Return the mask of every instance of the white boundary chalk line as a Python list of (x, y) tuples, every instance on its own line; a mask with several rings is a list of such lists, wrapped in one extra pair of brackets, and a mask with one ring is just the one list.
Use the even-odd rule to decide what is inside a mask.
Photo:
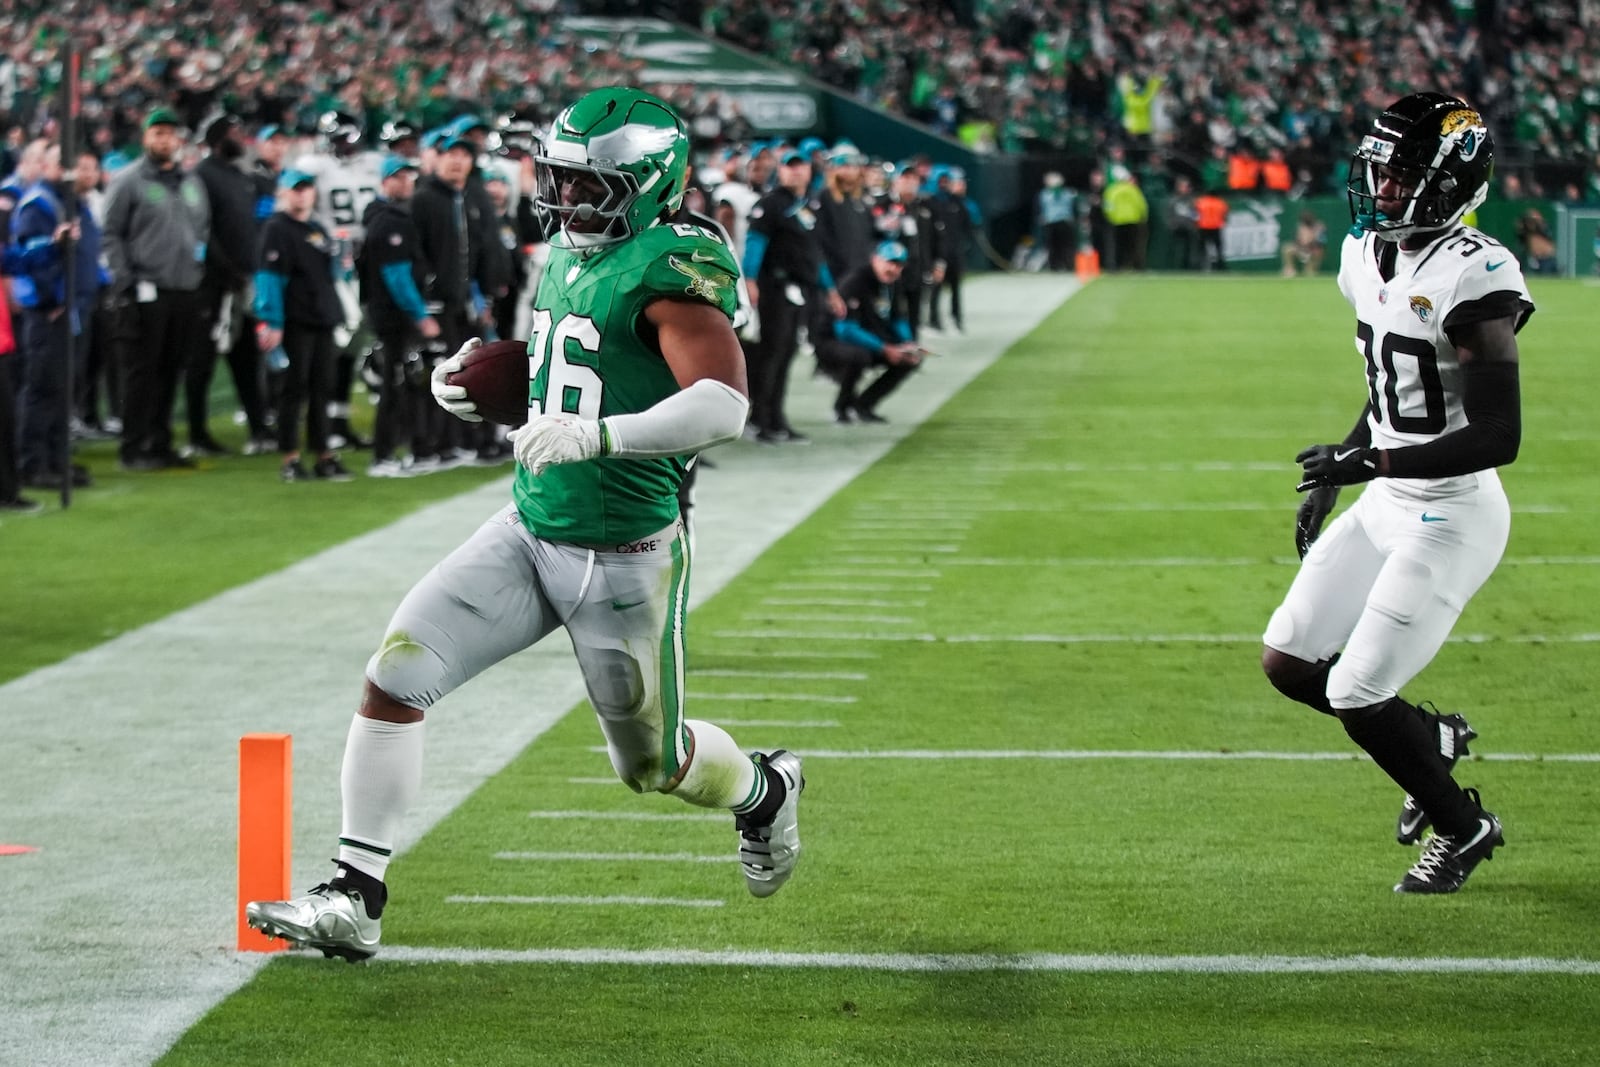
[(1005, 971), (1064, 973), (1220, 974), (1225, 975), (1336, 973), (1600, 975), (1600, 960), (1538, 957), (1429, 957), (1238, 955), (1149, 955), (1037, 953), (971, 954), (850, 953), (665, 949), (634, 950), (610, 948), (492, 949), (435, 948), (387, 946), (374, 962), (377, 966), (428, 964), (498, 965), (703, 966), (787, 969), (845, 969), (863, 971), (926, 973)]

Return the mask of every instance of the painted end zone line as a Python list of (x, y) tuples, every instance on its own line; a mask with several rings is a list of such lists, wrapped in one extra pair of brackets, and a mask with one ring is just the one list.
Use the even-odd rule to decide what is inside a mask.
[(943, 972), (1021, 971), (1028, 972), (1258, 974), (1313, 973), (1450, 973), (1600, 975), (1600, 960), (1540, 958), (1407, 958), (1358, 955), (1337, 957), (1255, 956), (1171, 956), (1092, 954), (1077, 955), (1033, 953), (1010, 955), (966, 954), (874, 954), (743, 951), (580, 949), (538, 949), (520, 950), (396, 947), (384, 948), (376, 964), (559, 964), (648, 966), (699, 966), (839, 969), (908, 972)]

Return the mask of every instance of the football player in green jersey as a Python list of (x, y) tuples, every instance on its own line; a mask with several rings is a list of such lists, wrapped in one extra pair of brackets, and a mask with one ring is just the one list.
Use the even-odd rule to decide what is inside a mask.
[[(689, 145), (685, 124), (665, 102), (634, 88), (592, 91), (557, 116), (537, 161), (539, 206), (552, 224), (550, 259), (534, 302), (529, 343), (529, 423), (512, 434), (518, 464), (512, 502), (422, 579), (403, 600), (367, 670), (363, 701), (352, 723), (343, 762), (343, 820), (335, 876), (298, 899), (248, 904), (248, 921), (260, 930), (352, 960), (374, 954), (387, 892), (384, 878), (401, 819), (420, 787), (424, 712), (469, 678), (564, 626), (571, 638), (615, 771), (634, 792), (669, 792), (694, 805), (732, 811), (746, 886), (756, 897), (770, 896), (789, 878), (798, 857), (797, 804), (804, 785), (799, 757), (783, 750), (749, 756), (717, 725), (684, 717), (684, 638), (690, 558), (675, 494), (695, 453), (740, 436), (748, 410), (744, 359), (732, 326), (738, 274), (731, 252), (718, 234), (670, 219), (685, 193)], [(480, 419), (470, 398), (445, 380), (478, 341), (472, 340), (436, 370), (432, 387), (439, 404), (467, 422)]]

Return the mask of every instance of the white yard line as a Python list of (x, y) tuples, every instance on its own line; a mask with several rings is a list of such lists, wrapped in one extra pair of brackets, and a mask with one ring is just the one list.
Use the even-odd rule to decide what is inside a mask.
[(838, 728), (843, 725), (837, 720), (791, 720), (769, 719), (725, 719), (720, 717), (712, 721), (718, 725), (726, 727), (801, 729), (819, 729)]
[[(1091, 644), (1260, 644), (1260, 633), (1210, 634), (1093, 634), (948, 634), (827, 630), (725, 630), (711, 631), (709, 636), (730, 640), (791, 641), (808, 640), (817, 641), (950, 643)], [(1600, 642), (1600, 632), (1579, 632), (1566, 634), (1517, 634), (1513, 635), (1461, 634), (1448, 637), (1447, 644), (1583, 644)]]
[(676, 822), (726, 822), (727, 816), (721, 813), (679, 812), (664, 813), (647, 812), (575, 810), (535, 810), (528, 813), (529, 819), (562, 821), (583, 820), (657, 823)]
[[(0, 814), (7, 842), (41, 846), (37, 853), (0, 859), (5, 897), (0, 912), (0, 1057), (30, 1067), (123, 1067), (151, 1062), (210, 1007), (250, 978), (265, 958), (234, 953), (237, 740), (257, 730), (293, 734), (295, 768), (294, 884), (323, 878), (339, 823), (338, 766), (366, 661), (406, 588), (506, 500), (504, 481), (422, 509), (392, 524), (0, 687), (5, 732)], [(891, 401), (896, 421), (881, 427), (836, 427), (828, 416), (833, 388), (797, 365), (788, 407), (798, 426), (814, 438), (811, 448), (724, 447), (698, 484), (692, 605), (700, 603), (889, 450), (1054, 309), (1075, 287), (1049, 275), (971, 279), (970, 334), (942, 345), (946, 358), (907, 381)], [(568, 643), (553, 639), (472, 681), (429, 716), (425, 786), (398, 843), (404, 850), (583, 697)], [(37, 589), (36, 611), (49, 612), (52, 594)], [(93, 521), (74, 512), (31, 521)]]
[(563, 906), (606, 906), (645, 907), (658, 906), (700, 908), (713, 908), (725, 906), (725, 901), (718, 899), (695, 899), (636, 896), (459, 896), (445, 897), (445, 903), (474, 905)]
[(862, 672), (794, 671), (771, 671), (692, 668), (687, 673), (692, 676), (698, 677), (753, 678), (795, 680), (838, 680), (855, 681), (866, 680), (869, 676)]
[[(1172, 761), (1194, 762), (1215, 761), (1229, 762), (1252, 761), (1283, 762), (1355, 762), (1369, 759), (1362, 751), (1310, 752), (1251, 750), (1102, 750), (1058, 749), (884, 749), (828, 750), (807, 747), (803, 752), (807, 760), (983, 761), (1004, 760), (1077, 761)], [(1600, 753), (1489, 753), (1470, 757), (1469, 761), (1517, 763), (1564, 763), (1581, 764), (1600, 763)], [(593, 746), (588, 750), (599, 755), (607, 751), (604, 746)]]
[(728, 951), (681, 949), (632, 950), (607, 948), (501, 950), (386, 946), (375, 965), (459, 964), (464, 965), (552, 965), (726, 967), (792, 969), (833, 969), (917, 973), (949, 973), (1003, 971), (1067, 973), (1211, 974), (1234, 975), (1315, 973), (1496, 974), (1600, 975), (1600, 960), (1538, 957), (1423, 957), (1236, 955), (1152, 955), (1028, 953), (1006, 954), (948, 954)]
[(692, 695), (692, 699), (698, 701), (767, 702), (817, 703), (826, 704), (855, 704), (859, 699), (854, 696), (778, 693), (719, 693), (697, 692)]
[[(731, 850), (726, 853), (711, 854), (644, 852), (534, 851), (502, 851), (494, 854), (493, 858), (500, 861), (535, 862), (622, 862), (626, 863), (645, 862), (674, 863), (725, 863), (737, 861), (738, 855)], [(718, 816), (726, 821), (727, 816)]]

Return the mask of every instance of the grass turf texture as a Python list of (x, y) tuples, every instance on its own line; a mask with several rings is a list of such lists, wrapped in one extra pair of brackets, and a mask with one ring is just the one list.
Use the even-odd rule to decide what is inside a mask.
[[(689, 668), (860, 671), (866, 680), (690, 677), (692, 716), (839, 722), (838, 727), (729, 727), (744, 745), (827, 750), (1075, 749), (1349, 751), (1337, 724), (1278, 699), (1260, 677), (1254, 640), (1292, 576), (1293, 452), (1343, 435), (1362, 401), (1349, 312), (1325, 280), (1106, 278), (1072, 302), (692, 617)], [(1460, 773), (1506, 821), (1508, 846), (1453, 899), (1407, 899), (1389, 891), (1414, 854), (1391, 842), (1399, 793), (1366, 762), (810, 759), (803, 819), (807, 852), (794, 882), (771, 902), (749, 900), (731, 863), (520, 862), (493, 858), (501, 850), (732, 853), (730, 826), (530, 819), (536, 809), (684, 813), (681, 803), (568, 780), (609, 773), (589, 711), (580, 707), (394, 865), (385, 943), (429, 947), (687, 948), (803, 952), (1243, 954), (1594, 958), (1591, 850), (1600, 818), (1594, 764), (1467, 762)], [(162, 1064), (322, 1063), (331, 1051), (349, 1063), (745, 1063), (1416, 1064), (1448, 1048), (1452, 1063), (1582, 1063), (1595, 1043), (1596, 976), (1446, 974), (1368, 975), (901, 974), (815, 969), (377, 963), (367, 967), (281, 958), (187, 1034)], [(1513, 503), (1568, 510), (1515, 513), (1508, 558), (1457, 628), (1500, 638), (1589, 630), (1595, 566), (1517, 560), (1586, 553), (1590, 495), (1586, 288), (1543, 282), (1524, 344), (1524, 456), (1504, 474)], [(1466, 711), (1483, 736), (1474, 751), (1557, 754), (1600, 750), (1583, 693), (1600, 666), (1595, 644), (1450, 644), (1406, 694)], [(447, 905), (450, 894), (669, 896), (726, 901), (716, 908)], [(766, 597), (851, 597), (778, 587), (853, 580), (904, 589), (859, 594), (899, 603), (873, 608), (769, 606)], [(1237, 642), (952, 641), (953, 637), (1243, 635)], [(857, 697), (851, 704), (693, 699), (754, 691)], [(876, 659), (766, 660), (773, 651), (876, 653)], [(266, 544), (294, 540), (285, 517)], [(904, 532), (857, 529), (899, 520)]]

